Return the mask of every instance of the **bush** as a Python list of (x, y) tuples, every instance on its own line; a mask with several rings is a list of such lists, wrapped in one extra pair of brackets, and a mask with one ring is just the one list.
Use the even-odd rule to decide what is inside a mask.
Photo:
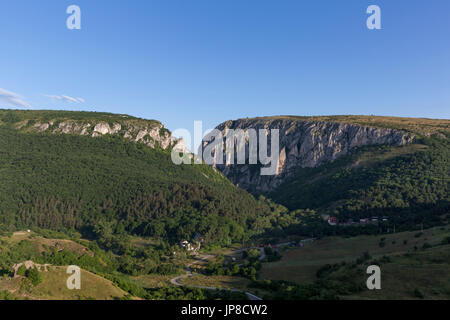
[(7, 291), (0, 291), (0, 300), (17, 300), (12, 294)]
[(356, 263), (357, 264), (361, 264), (366, 261), (370, 260), (372, 258), (369, 252), (367, 251), (363, 253), (361, 257), (357, 258)]
[(264, 251), (266, 255), (270, 255), (274, 254), (274, 250), (270, 247), (264, 247)]
[(414, 296), (421, 299), (424, 299), (424, 294), (419, 290), (421, 289), (416, 288), (414, 291)]
[(12, 112), (7, 112), (1, 119), (2, 121), (6, 123), (15, 123), (20, 121), (21, 120), (20, 118), (17, 114)]
[(36, 286), (42, 282), (43, 280), (42, 274), (36, 269), (38, 268), (31, 268), (33, 269), (29, 269), (26, 273), (27, 278), (29, 279), (34, 286)]
[(261, 253), (260, 250), (256, 249), (251, 249), (249, 250), (248, 251), (248, 256), (250, 260), (256, 260), (260, 257)]
[(25, 276), (25, 275), (27, 271), (26, 267), (24, 266), (26, 265), (22, 265), (22, 267), (21, 265), (17, 271), (17, 275), (24, 276)]
[(162, 264), (158, 266), (157, 271), (158, 274), (163, 275), (168, 275), (177, 274), (175, 273), (179, 272), (179, 267), (173, 264), (165, 263), (167, 264)]
[(428, 242), (424, 243), (422, 248), (425, 249), (431, 248), (432, 246), (428, 243), (426, 243)]

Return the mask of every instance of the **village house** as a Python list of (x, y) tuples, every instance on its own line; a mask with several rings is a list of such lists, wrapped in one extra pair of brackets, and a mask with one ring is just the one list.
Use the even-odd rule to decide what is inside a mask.
[(190, 241), (185, 240), (183, 242), (182, 240), (179, 244), (179, 245), (181, 248), (185, 248), (187, 251), (191, 251), (192, 249), (192, 245), (188, 242)]
[(190, 243), (189, 241), (185, 240), (183, 242), (182, 240), (179, 244), (180, 247), (185, 249), (190, 252), (196, 252), (200, 250), (201, 244), (200, 242), (196, 242), (196, 245)]
[(328, 224), (334, 226), (338, 224), (338, 219), (335, 217), (329, 217), (328, 220)]

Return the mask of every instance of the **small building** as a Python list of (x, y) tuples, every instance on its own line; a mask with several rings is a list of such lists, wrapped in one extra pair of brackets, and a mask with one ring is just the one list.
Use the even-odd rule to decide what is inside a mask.
[(190, 241), (185, 240), (183, 242), (182, 240), (179, 244), (179, 245), (181, 248), (185, 248), (188, 251), (192, 251), (192, 245), (188, 242)]
[(328, 220), (328, 224), (333, 226), (337, 225), (338, 221), (339, 220), (335, 217), (329, 217)]
[(188, 251), (192, 251), (196, 252), (196, 251), (200, 250), (201, 245), (198, 241), (197, 246), (195, 246), (188, 241), (186, 240), (183, 241), (182, 240), (179, 244), (180, 247), (186, 249)]

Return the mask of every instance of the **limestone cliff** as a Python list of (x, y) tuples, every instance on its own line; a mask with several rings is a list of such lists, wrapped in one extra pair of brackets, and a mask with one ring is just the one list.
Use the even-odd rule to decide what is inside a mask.
[(184, 149), (184, 141), (174, 138), (169, 131), (160, 122), (152, 120), (132, 119), (123, 119), (123, 120), (108, 122), (101, 120), (83, 120), (63, 119), (65, 120), (56, 119), (47, 121), (35, 120), (36, 119), (22, 121), (16, 125), (18, 129), (29, 132), (48, 132), (54, 134), (64, 134), (87, 135), (94, 137), (108, 135), (118, 135), (134, 142), (140, 142), (145, 144), (150, 147), (155, 148), (157, 145), (163, 149), (174, 147)]
[[(235, 184), (250, 191), (264, 193), (272, 191), (293, 174), (298, 167), (316, 167), (327, 161), (334, 160), (348, 153), (350, 149), (367, 145), (386, 144), (400, 146), (413, 142), (414, 134), (388, 128), (374, 127), (342, 122), (273, 117), (269, 118), (243, 119), (224, 122), (216, 128), (225, 136), (228, 129), (242, 129), (245, 133), (249, 128), (257, 131), (261, 129), (279, 129), (279, 159), (275, 175), (263, 176), (257, 166), (248, 165), (248, 140), (246, 144), (246, 161), (244, 165), (227, 164), (224, 158), (223, 164), (217, 164), (216, 158), (214, 166), (221, 171)], [(205, 142), (204, 147), (209, 144)], [(214, 157), (218, 156), (214, 152)]]

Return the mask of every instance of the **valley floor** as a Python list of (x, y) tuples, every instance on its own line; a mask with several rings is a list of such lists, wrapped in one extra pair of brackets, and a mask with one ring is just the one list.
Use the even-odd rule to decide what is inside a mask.
[[(132, 281), (144, 289), (173, 288), (179, 287), (245, 293), (250, 300), (264, 299), (273, 297), (270, 286), (280, 280), (303, 286), (314, 284), (318, 279), (318, 271), (330, 265), (326, 280), (339, 284), (349, 278), (363, 289), (356, 292), (340, 295), (341, 299), (450, 299), (450, 244), (445, 242), (450, 238), (450, 226), (444, 226), (421, 231), (346, 238), (340, 237), (329, 237), (308, 242), (301, 247), (293, 246), (288, 242), (273, 246), (272, 250), (278, 251), (281, 255), (280, 261), (268, 262), (264, 248), (252, 248), (253, 252), (259, 253), (258, 261), (262, 264), (256, 281), (242, 276), (222, 275), (208, 275), (205, 271), (210, 263), (216, 263), (221, 256), (225, 270), (228, 264), (242, 265), (245, 260), (241, 257), (244, 251), (250, 251), (250, 248), (234, 247), (228, 250), (224, 249), (199, 254), (186, 261), (186, 270), (177, 276), (151, 274), (131, 277)], [(38, 300), (119, 299), (130, 297), (127, 293), (112, 282), (89, 271), (82, 270), (82, 290), (69, 290), (66, 286), (67, 275), (65, 266), (50, 266), (48, 272), (42, 271), (43, 282), (33, 287), (25, 276), (12, 276), (3, 275), (0, 279), (0, 298), (34, 299)], [(44, 250), (50, 247), (63, 246), (80, 255), (94, 256), (88, 249), (78, 243), (69, 240), (47, 239), (36, 235), (23, 233), (16, 233), (10, 237), (1, 237), (2, 244), (6, 246), (28, 241), (38, 250)], [(382, 289), (373, 291), (364, 288), (367, 277), (365, 266), (372, 262), (381, 266)], [(364, 255), (368, 256), (367, 261), (357, 262)]]

